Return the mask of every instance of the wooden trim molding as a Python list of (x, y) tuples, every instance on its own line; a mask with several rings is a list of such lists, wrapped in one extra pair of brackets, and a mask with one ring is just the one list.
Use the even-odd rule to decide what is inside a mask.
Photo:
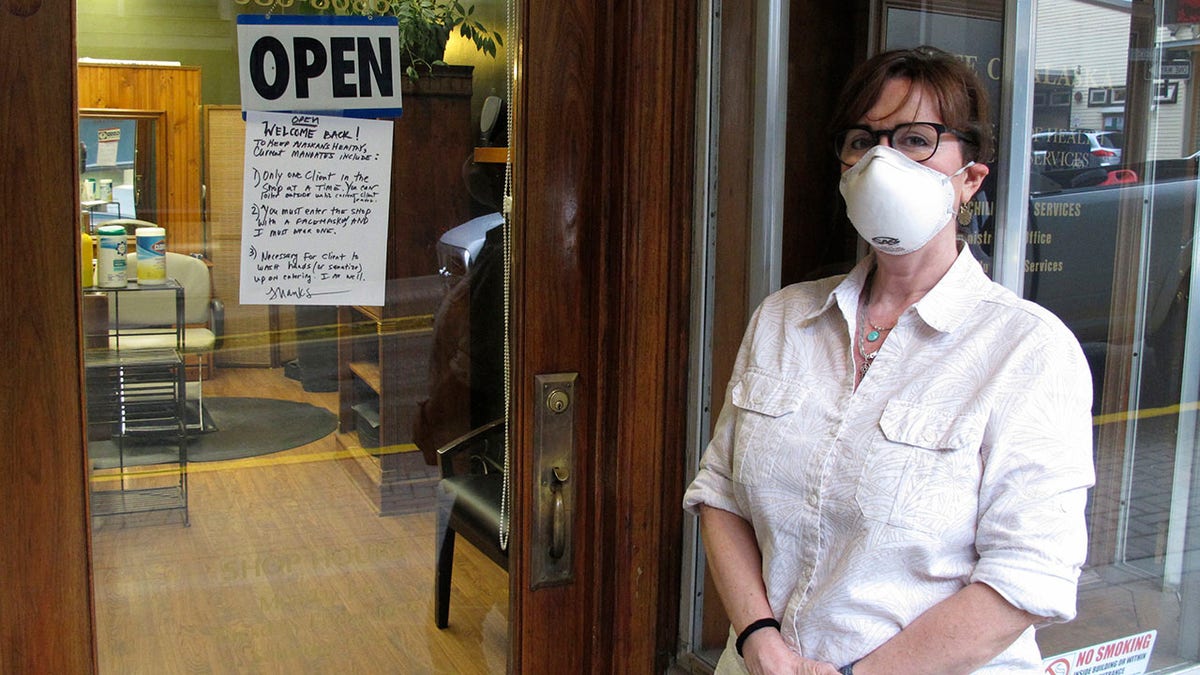
[[(601, 302), (612, 339), (599, 376), (605, 397), (601, 407), (608, 414), (595, 437), (600, 457), (612, 460), (603, 503), (608, 531), (601, 533), (612, 548), (602, 578), (614, 580), (607, 594), (612, 600), (612, 672), (664, 672), (675, 656), (678, 621), (686, 434), (692, 223), (693, 208), (696, 53), (695, 33), (697, 2), (617, 3), (614, 32), (625, 38), (613, 41), (613, 126), (605, 136), (620, 141), (610, 144), (605, 163), (612, 182), (605, 192), (616, 197), (611, 208), (607, 274), (600, 270)], [(681, 27), (675, 31), (663, 31), (664, 26)]]
[(5, 552), (0, 558), (0, 673), (89, 673), (97, 669), (92, 645), (93, 619), (83, 433), (82, 360), (78, 215), (78, 163), (75, 82), (75, 3), (19, 0), (0, 5), (0, 89), (0, 157), (6, 178), (0, 182), (0, 207), (9, 226), (0, 229), (4, 249), (21, 253), (0, 269), (5, 315), (0, 333), (11, 357), (0, 399), (6, 419), (0, 436), (0, 536)]

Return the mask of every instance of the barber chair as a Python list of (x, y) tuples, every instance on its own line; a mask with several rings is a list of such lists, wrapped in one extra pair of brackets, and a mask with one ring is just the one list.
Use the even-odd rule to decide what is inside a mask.
[(435, 585), (435, 623), (440, 630), (448, 626), (450, 592), (456, 535), (460, 535), (498, 565), (507, 570), (508, 554), (500, 545), (500, 523), (505, 476), (503, 463), (506, 425), (504, 419), (498, 419), (473, 430), (439, 449), (438, 454), (441, 476), (438, 489), (438, 500)]

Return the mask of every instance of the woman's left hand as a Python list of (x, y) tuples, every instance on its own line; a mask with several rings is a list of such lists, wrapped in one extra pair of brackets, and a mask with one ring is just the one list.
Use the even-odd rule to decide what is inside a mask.
[(839, 675), (839, 671), (837, 667), (831, 664), (805, 659), (801, 657), (798, 665), (798, 669), (794, 671), (797, 675)]
[(752, 675), (839, 675), (837, 667), (831, 664), (807, 659), (788, 648), (778, 633), (774, 631), (763, 631), (761, 636), (752, 635), (746, 646), (744, 663)]

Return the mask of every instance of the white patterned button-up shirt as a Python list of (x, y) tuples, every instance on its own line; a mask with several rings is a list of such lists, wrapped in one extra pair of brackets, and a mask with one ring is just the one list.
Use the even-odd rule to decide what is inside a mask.
[[(873, 259), (867, 257), (848, 276), (790, 286), (768, 297), (756, 312), (745, 335), (713, 436), (683, 503), (693, 513), (701, 503), (737, 514), (752, 524), (763, 558), (762, 570), (769, 601), (789, 645), (804, 656), (841, 665), (863, 657), (932, 606), (972, 582), (985, 582), (1018, 608), (1056, 622), (1074, 617), (1077, 579), (1086, 554), (1085, 491), (1093, 484), (1090, 374), (1077, 340), (1056, 317), (989, 280), (965, 248), (942, 280), (901, 316), (857, 390), (854, 386), (853, 340), (860, 290)], [(980, 672), (1039, 672), (1040, 657), (1032, 628)]]

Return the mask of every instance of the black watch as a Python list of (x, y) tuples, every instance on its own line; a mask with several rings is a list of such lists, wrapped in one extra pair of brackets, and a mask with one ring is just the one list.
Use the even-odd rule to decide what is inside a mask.
[(850, 663), (840, 668), (838, 672), (842, 675), (853, 675), (853, 669), (854, 663)]

